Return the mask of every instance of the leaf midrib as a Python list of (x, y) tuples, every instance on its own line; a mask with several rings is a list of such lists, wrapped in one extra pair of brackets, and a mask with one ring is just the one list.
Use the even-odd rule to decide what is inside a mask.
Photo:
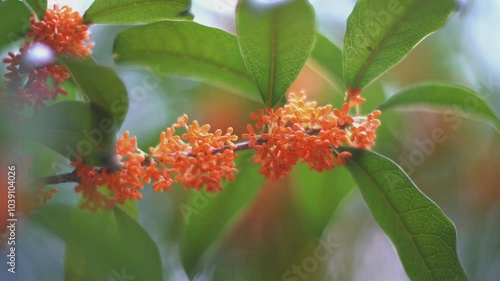
[(269, 90), (268, 96), (269, 94), (268, 106), (273, 106), (274, 86), (276, 74), (275, 71), (275, 65), (277, 60), (276, 49), (276, 37), (277, 33), (276, 26), (276, 20), (275, 15), (276, 11), (272, 9), (271, 14), (271, 32), (270, 45), (271, 49), (270, 58), (270, 76), (269, 87), (268, 92)]
[(415, 1), (397, 21), (380, 43), (379, 43), (363, 66), (356, 77), (352, 86), (356, 88), (358, 88), (358, 86), (360, 82), (370, 65), (373, 60), (380, 52), (379, 52), (383, 47), (390, 39), (391, 37), (396, 31), (405, 19), (411, 14), (410, 11), (412, 11), (414, 7), (416, 7), (417, 2)]
[[(43, 9), (39, 4), (37, 0), (31, 1), (32, 4), (28, 4), (35, 12), (37, 14), (41, 12), (42, 12), (46, 13), (45, 12), (46, 9)], [(42, 17), (44, 16), (42, 15), (41, 15)]]
[(412, 235), (408, 230), (406, 223), (401, 219), (399, 215), (394, 208), (392, 204), (379, 187), (377, 183), (373, 180), (370, 174), (368, 173), (354, 161), (352, 160), (348, 160), (349, 162), (368, 178), (371, 183), (375, 188), (376, 191), (380, 194), (383, 199), (387, 204), (386, 204), (390, 209), (393, 213), (397, 220), (402, 225), (405, 232), (407, 234), (419, 255), (418, 255), (425, 265), (428, 270), (428, 274), (432, 279), (429, 280), (435, 280), (430, 267), (426, 260), (423, 257), (423, 256)]

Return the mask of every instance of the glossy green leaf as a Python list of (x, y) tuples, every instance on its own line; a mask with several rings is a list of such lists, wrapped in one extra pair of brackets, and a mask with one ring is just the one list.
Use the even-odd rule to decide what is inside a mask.
[(335, 211), (340, 203), (354, 188), (354, 184), (347, 170), (342, 168), (337, 168), (330, 171), (319, 172), (311, 171), (307, 165), (301, 164), (294, 168), (293, 174), (294, 192), (294, 200), (299, 208), (299, 213), (303, 216), (309, 230), (319, 236), (323, 231)]
[(95, 0), (84, 15), (85, 21), (91, 23), (114, 24), (141, 24), (154, 22), (164, 20), (189, 20), (194, 17), (190, 14), (191, 0), (110, 0)]
[(65, 64), (71, 74), (72, 78), (77, 84), (90, 102), (101, 107), (112, 118), (115, 127), (116, 132), (122, 124), (127, 113), (129, 103), (127, 91), (125, 86), (114, 70), (108, 67), (102, 66), (89, 62), (66, 61)]
[(189, 276), (194, 276), (197, 271), (201, 266), (208, 249), (224, 237), (226, 231), (236, 219), (237, 215), (250, 205), (257, 194), (263, 182), (263, 176), (258, 173), (258, 167), (252, 164), (251, 153), (240, 153), (237, 162), (237, 167), (239, 171), (236, 181), (226, 184), (223, 191), (216, 194), (208, 193), (204, 191), (195, 192), (192, 198), (188, 201), (179, 205), (179, 209), (185, 224), (180, 242), (181, 244), (181, 256), (184, 267)]
[(36, 14), (39, 19), (43, 19), (45, 12), (47, 8), (47, 0), (26, 0), (27, 3)]
[(460, 86), (448, 84), (429, 84), (416, 86), (402, 91), (392, 96), (380, 105), (378, 109), (385, 110), (401, 107), (416, 107), (445, 108), (452, 109), (453, 113), (472, 118), (476, 117), (488, 120), (496, 127), (497, 131), (500, 131), (500, 120), (487, 103), (476, 93), (473, 90)]
[(345, 85), (343, 81), (343, 70), (342, 51), (328, 39), (324, 36), (318, 33), (316, 36), (315, 44), (310, 56), (311, 65), (313, 69), (319, 68), (318, 70), (324, 74), (324, 78), (332, 85), (332, 87), (342, 94), (345, 92)]
[(30, 12), (27, 8), (21, 1), (13, 0), (8, 0), (10, 1), (0, 2), (0, 17), (2, 22), (0, 25), (0, 50), (8, 44), (23, 38), (24, 34), (29, 28), (29, 22)]
[(456, 248), (456, 231), (453, 224), (436, 204), (421, 192), (408, 177), (401, 168), (389, 159), (374, 152), (350, 148), (346, 150), (353, 154), (352, 158), (347, 161), (347, 167), (358, 186), (364, 199), (377, 223), (393, 242), (406, 272), (411, 280), (468, 280), (458, 260)]
[(144, 228), (128, 213), (121, 208), (115, 208), (113, 212), (115, 216), (119, 232), (120, 245), (124, 255), (125, 262), (123, 268), (129, 276), (134, 277), (138, 280), (162, 281), (162, 265), (159, 250), (156, 244)]
[(88, 103), (76, 101), (64, 101), (48, 107), (37, 113), (22, 129), (24, 135), (52, 149), (70, 160), (75, 160), (78, 155), (82, 156), (83, 160), (87, 163), (98, 166), (103, 165), (108, 165), (109, 159), (114, 152), (115, 136), (117, 129), (107, 113), (103, 111), (101, 107)]
[(305, 0), (275, 1), (267, 3), (255, 0), (241, 0), (238, 5), (236, 15), (237, 32), (241, 51), (247, 67), (253, 79), (257, 85), (262, 98), (267, 106), (273, 106), (284, 97), (289, 87), (294, 81), (307, 60), (314, 45), (314, 38), (316, 33), (315, 18), (314, 12), (310, 4)]
[(114, 48), (115, 60), (120, 63), (135, 64), (147, 66), (163, 75), (173, 75), (194, 78), (225, 88), (252, 100), (260, 101), (257, 88), (249, 75), (239, 51), (237, 40), (235, 36), (221, 30), (204, 26), (193, 22), (159, 22), (150, 25), (128, 29), (120, 33), (116, 38)]
[(363, 88), (405, 57), (420, 41), (443, 26), (451, 12), (456, 8), (453, 0), (411, 0), (407, 1), (389, 0), (359, 0), (347, 21), (347, 30), (344, 39), (344, 51), (343, 55), (345, 84), (349, 87)]

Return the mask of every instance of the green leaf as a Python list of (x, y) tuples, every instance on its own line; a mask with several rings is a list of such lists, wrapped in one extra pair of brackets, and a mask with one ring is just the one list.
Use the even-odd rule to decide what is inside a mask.
[[(149, 235), (136, 220), (133, 216), (137, 216), (137, 202), (126, 202), (125, 206), (115, 206), (114, 211), (100, 210), (94, 212), (80, 208), (85, 199), (82, 198), (73, 211), (70, 227), (66, 239), (66, 254), (65, 258), (66, 278), (71, 281), (108, 280), (110, 275), (118, 279), (118, 276), (127, 276), (141, 280), (162, 280), (161, 260), (157, 246)], [(103, 186), (103, 193), (110, 194)]]
[(71, 219), (71, 232), (66, 241), (65, 266), (66, 281), (85, 281), (89, 280), (98, 281), (107, 281), (110, 272), (114, 269), (119, 271), (123, 266), (120, 262), (120, 247), (118, 226), (113, 212), (106, 210), (100, 210), (93, 212), (80, 207), (84, 200), (83, 197), (73, 211)]
[(129, 104), (128, 96), (126, 88), (124, 84), (113, 69), (87, 62), (66, 61), (65, 64), (71, 74), (72, 78), (79, 86), (85, 96), (88, 97), (89, 101), (94, 104), (101, 107), (112, 119), (117, 130), (119, 129), (123, 122), (127, 113)]
[(235, 36), (221, 30), (204, 26), (193, 22), (159, 22), (149, 25), (128, 29), (118, 34), (114, 46), (115, 60), (120, 63), (135, 64), (147, 66), (161, 74), (174, 75), (195, 78), (225, 88), (250, 99), (258, 101), (260, 100), (257, 88), (249, 75), (239, 51), (237, 40)]
[(161, 259), (158, 247), (151, 237), (141, 225), (131, 216), (121, 208), (115, 208), (113, 212), (118, 226), (121, 249), (125, 251), (124, 256), (125, 261), (123, 267), (128, 275), (137, 278), (137, 280), (141, 280), (162, 281), (162, 270)]
[(84, 20), (88, 23), (111, 24), (141, 24), (154, 22), (164, 20), (190, 20), (194, 18), (190, 12), (191, 0), (103, 0), (95, 0), (84, 15)]
[(262, 98), (267, 106), (274, 106), (285, 94), (298, 75), (308, 58), (313, 47), (316, 31), (314, 10), (306, 0), (274, 1), (274, 3), (265, 4), (261, 1), (253, 0), (241, 0), (238, 5), (236, 15), (237, 32), (241, 51), (247, 67), (260, 92)]
[(36, 14), (39, 19), (43, 19), (44, 18), (47, 7), (47, 0), (26, 0), (27, 3)]
[(0, 25), (0, 50), (7, 45), (22, 38), (27, 30), (28, 30), (30, 25), (29, 22), (30, 12), (24, 4), (20, 1), (14, 0), (9, 0), (11, 1), (0, 2), (0, 18), (2, 19), (2, 23)]
[(113, 124), (111, 117), (98, 106), (88, 103), (77, 101), (63, 101), (48, 107), (37, 113), (22, 129), (24, 135), (52, 149), (70, 160), (76, 160), (77, 155), (80, 155), (86, 163), (97, 166), (110, 164), (109, 161), (114, 152), (115, 136), (117, 129)]
[(300, 209), (299, 213), (303, 216), (309, 230), (319, 236), (323, 231), (338, 206), (341, 202), (354, 188), (354, 184), (347, 170), (342, 168), (337, 168), (330, 171), (319, 172), (311, 171), (307, 165), (301, 164), (296, 167), (293, 172), (294, 194), (294, 200)]
[(500, 132), (500, 120), (485, 101), (476, 93), (472, 90), (461, 86), (449, 84), (429, 84), (416, 86), (402, 91), (392, 96), (380, 105), (378, 109), (385, 110), (401, 107), (419, 107), (452, 108), (454, 113), (459, 114), (465, 117), (477, 117), (488, 120), (495, 126), (496, 130)]
[(59, 237), (64, 240), (70, 236), (71, 230), (71, 216), (73, 208), (71, 206), (60, 204), (55, 203), (51, 203), (44, 206), (38, 211), (33, 213), (29, 218), (31, 222), (37, 223), (41, 225)]
[(347, 30), (344, 39), (344, 51), (343, 55), (345, 84), (349, 87), (363, 88), (405, 57), (411, 50), (417, 44), (428, 35), (438, 30), (446, 21), (448, 17), (455, 8), (454, 0), (411, 0), (405, 1), (389, 0), (359, 0), (347, 21)]
[(438, 206), (420, 191), (408, 177), (401, 168), (389, 159), (374, 152), (350, 148), (346, 150), (353, 154), (352, 158), (347, 161), (347, 167), (358, 186), (364, 199), (377, 223), (388, 236), (395, 246), (405, 270), (411, 280), (468, 280), (460, 264), (456, 250), (456, 231), (454, 226)]
[(180, 242), (182, 263), (189, 276), (194, 276), (197, 271), (201, 266), (208, 249), (223, 238), (227, 230), (236, 219), (237, 215), (247, 208), (257, 194), (263, 182), (263, 177), (258, 172), (258, 167), (253, 165), (250, 153), (240, 153), (237, 162), (237, 167), (239, 171), (236, 181), (230, 183), (225, 186), (223, 191), (216, 194), (208, 193), (204, 191), (195, 191), (193, 197), (188, 201), (179, 205), (179, 209), (184, 220), (185, 225)]
[(324, 36), (318, 33), (316, 36), (315, 44), (310, 56), (310, 61), (311, 59), (313, 69), (319, 68), (320, 71), (324, 73), (324, 78), (332, 84), (332, 87), (338, 91), (339, 93), (344, 94), (345, 90), (345, 85), (343, 81), (343, 70), (342, 51), (328, 39)]

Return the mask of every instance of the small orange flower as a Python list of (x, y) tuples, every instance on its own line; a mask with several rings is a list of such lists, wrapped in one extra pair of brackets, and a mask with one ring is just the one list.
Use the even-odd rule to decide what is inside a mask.
[(348, 115), (349, 113), (350, 107), (349, 103), (344, 103), (342, 106), (342, 111), (335, 109), (333, 111), (333, 115), (335, 115), (338, 119), (338, 124), (339, 126), (343, 126), (346, 124), (350, 124), (354, 123), (354, 121), (352, 117)]
[(347, 98), (348, 102), (349, 100), (349, 105), (352, 107), (362, 104), (366, 101), (365, 99), (360, 97), (361, 91), (362, 93), (362, 88), (359, 88), (349, 87), (346, 94), (348, 95)]

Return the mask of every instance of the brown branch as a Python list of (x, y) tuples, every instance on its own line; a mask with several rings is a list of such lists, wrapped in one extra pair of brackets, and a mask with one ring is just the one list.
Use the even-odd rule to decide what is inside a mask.
[(42, 178), (35, 182), (42, 183), (45, 185), (57, 184), (69, 182), (77, 182), (81, 181), (77, 174), (76, 169), (71, 172), (72, 173), (67, 173), (63, 174), (50, 176)]

